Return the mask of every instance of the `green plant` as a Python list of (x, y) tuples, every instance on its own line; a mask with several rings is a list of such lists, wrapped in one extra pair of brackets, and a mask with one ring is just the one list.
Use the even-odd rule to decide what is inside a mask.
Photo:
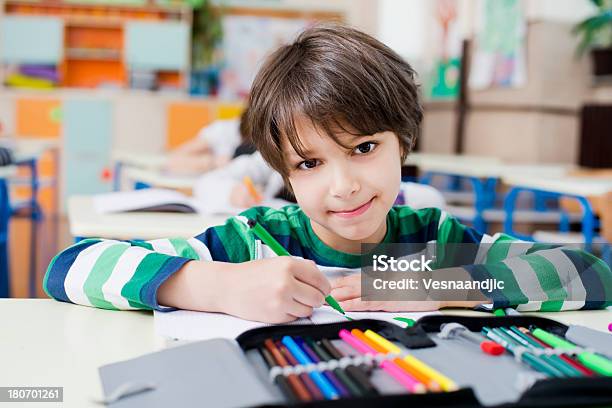
[(192, 69), (197, 70), (203, 69), (215, 63), (215, 53), (222, 39), (223, 34), (222, 29), (222, 10), (221, 6), (214, 7), (211, 0), (189, 0), (194, 10), (192, 29)]
[(582, 37), (577, 48), (578, 55), (583, 55), (589, 48), (607, 48), (612, 47), (612, 0), (589, 0), (597, 7), (597, 13), (589, 17), (576, 25), (573, 30), (573, 33)]

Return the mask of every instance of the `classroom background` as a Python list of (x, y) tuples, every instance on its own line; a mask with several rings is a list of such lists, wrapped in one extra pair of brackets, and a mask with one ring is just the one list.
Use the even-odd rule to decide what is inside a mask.
[(171, 171), (167, 166), (169, 153), (193, 139), (208, 125), (240, 117), (253, 75), (267, 53), (316, 21), (339, 20), (373, 35), (404, 57), (419, 73), (425, 116), (418, 142), (403, 171), (403, 181), (434, 185), (443, 194), (445, 210), (484, 233), (506, 232), (543, 242), (582, 243), (609, 261), (612, 238), (612, 140), (610, 130), (612, 104), (612, 1), (579, 0), (40, 0), (5, 0), (0, 5), (0, 145), (12, 150), (12, 164), (0, 167), (0, 297), (45, 297), (41, 280), (53, 255), (76, 240), (91, 237), (139, 239), (195, 235), (224, 218), (219, 214), (145, 213), (100, 213), (92, 196), (97, 194), (155, 187), (191, 194), (197, 174)]

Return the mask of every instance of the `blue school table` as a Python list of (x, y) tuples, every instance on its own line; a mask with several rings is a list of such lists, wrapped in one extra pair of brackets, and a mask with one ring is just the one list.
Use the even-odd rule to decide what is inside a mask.
[(504, 227), (506, 233), (528, 239), (532, 237), (522, 235), (515, 232), (513, 226), (513, 220), (516, 198), (520, 192), (525, 191), (536, 193), (545, 193), (558, 197), (567, 197), (576, 199), (580, 203), (582, 210), (582, 232), (585, 245), (590, 248), (595, 238), (596, 218), (588, 198), (602, 196), (612, 191), (612, 180), (608, 179), (580, 177), (546, 177), (534, 175), (515, 175), (510, 174), (501, 178), (504, 184), (511, 186), (504, 203), (506, 215)]
[[(562, 176), (572, 167), (565, 165), (539, 165), (519, 164), (515, 165), (504, 163), (499, 159), (487, 157), (463, 155), (416, 153), (411, 153), (404, 164), (416, 165), (423, 174), (419, 181), (426, 184), (431, 184), (432, 178), (437, 175), (442, 175), (469, 181), (472, 187), (474, 197), (473, 202), (474, 208), (473, 212), (460, 211), (457, 215), (460, 219), (471, 221), (474, 227), (481, 232), (487, 231), (489, 221), (496, 220), (496, 212), (494, 208), (497, 198), (496, 189), (500, 179), (505, 175), (520, 174), (533, 174), (545, 176)], [(535, 210), (539, 212), (549, 212), (545, 205), (545, 200), (551, 196), (542, 192), (536, 195)], [(554, 217), (548, 214), (547, 218), (555, 222), (559, 221), (567, 223), (568, 218), (561, 214)], [(528, 211), (523, 214), (523, 218), (528, 220), (538, 215), (532, 211)], [(460, 215), (464, 212), (465, 216)]]
[(0, 298), (6, 297), (10, 296), (9, 268), (8, 231), (9, 219), (11, 214), (11, 210), (8, 190), (7, 179), (15, 173), (16, 169), (14, 166), (5, 166), (0, 168)]

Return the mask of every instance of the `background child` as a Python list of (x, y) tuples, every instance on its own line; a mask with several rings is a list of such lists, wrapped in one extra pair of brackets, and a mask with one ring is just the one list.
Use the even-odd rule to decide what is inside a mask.
[(166, 166), (168, 170), (174, 173), (199, 174), (225, 165), (233, 158), (245, 154), (253, 154), (254, 148), (250, 144), (243, 141), (240, 126), (240, 119), (229, 119), (225, 120), (217, 120), (201, 129), (195, 137), (175, 149), (170, 153), (168, 162)]

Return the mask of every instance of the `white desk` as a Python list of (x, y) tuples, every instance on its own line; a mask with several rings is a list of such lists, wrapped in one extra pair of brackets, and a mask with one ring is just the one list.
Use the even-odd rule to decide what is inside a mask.
[(16, 167), (14, 166), (0, 166), (0, 179), (5, 179), (10, 177), (14, 175), (16, 171)]
[(98, 366), (131, 358), (164, 348), (164, 340), (154, 335), (153, 316), (148, 312), (118, 312), (73, 305), (46, 299), (0, 299), (0, 320), (2, 324), (2, 346), (0, 350), (0, 358), (3, 368), (0, 372), (0, 385), (5, 386), (64, 386), (64, 404), (44, 403), (44, 407), (101, 407), (93, 402), (91, 398), (103, 396), (98, 374)]
[(499, 172), (499, 168), (502, 164), (501, 160), (495, 158), (489, 157), (462, 155), (444, 154), (415, 153), (408, 154), (405, 164), (417, 166), (422, 172), (430, 172), (468, 177), (474, 177), (483, 178), (496, 177)]
[[(90, 400), (103, 394), (98, 374), (99, 366), (132, 358), (164, 348), (165, 341), (155, 335), (152, 313), (146, 312), (110, 311), (68, 304), (46, 299), (0, 299), (0, 320), (3, 324), (0, 358), (3, 368), (0, 372), (0, 383), (4, 386), (64, 386), (64, 404), (45, 403), (44, 406), (73, 407), (100, 407)], [(537, 314), (569, 324), (579, 324), (605, 331), (612, 318), (612, 311), (601, 311), (549, 313)], [(443, 313), (478, 316), (490, 314), (454, 310)]]
[(46, 151), (58, 148), (58, 142), (54, 140), (42, 139), (26, 139), (20, 138), (15, 143), (14, 157), (17, 163), (24, 162), (30, 160), (38, 160)]
[(505, 176), (520, 175), (525, 176), (534, 175), (552, 177), (562, 177), (575, 168), (573, 165), (561, 164), (513, 164), (504, 162), (499, 159), (491, 157), (464, 155), (445, 154), (411, 153), (406, 159), (405, 164), (414, 165), (424, 172), (429, 172), (467, 177), (488, 178), (500, 178)]
[(551, 177), (531, 175), (511, 174), (502, 176), (502, 182), (510, 186), (518, 186), (537, 190), (574, 196), (593, 197), (602, 196), (612, 191), (612, 179), (593, 178), (585, 177)]
[(71, 196), (68, 201), (68, 213), (70, 232), (75, 237), (94, 237), (124, 239), (142, 239), (146, 240), (173, 237), (192, 237), (201, 233), (209, 227), (224, 223), (228, 216), (173, 213), (138, 212), (111, 214), (100, 214), (95, 211), (92, 196)]
[(151, 169), (131, 167), (127, 167), (122, 171), (125, 178), (135, 182), (141, 182), (147, 184), (152, 187), (166, 188), (173, 189), (191, 190), (194, 186), (200, 175), (175, 175), (169, 174), (159, 169)]

